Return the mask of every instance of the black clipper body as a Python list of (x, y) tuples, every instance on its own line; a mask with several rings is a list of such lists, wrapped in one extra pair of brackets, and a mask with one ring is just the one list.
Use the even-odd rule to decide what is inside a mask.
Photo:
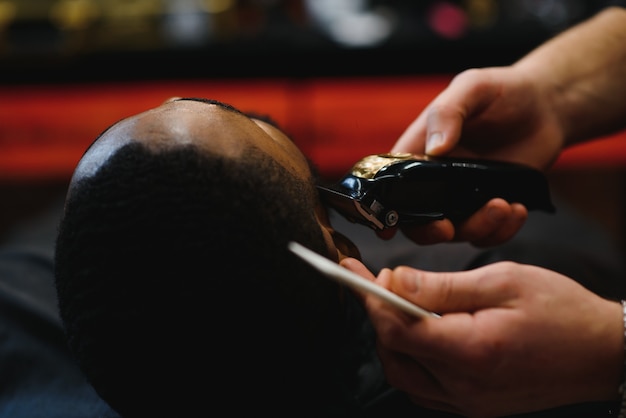
[(533, 168), (517, 164), (496, 161), (445, 157), (430, 157), (412, 154), (378, 154), (365, 157), (355, 164), (350, 172), (338, 183), (330, 186), (318, 186), (323, 203), (336, 210), (350, 221), (366, 225), (376, 230), (380, 230), (405, 224), (423, 224), (436, 220), (447, 218), (455, 222), (463, 220), (475, 212), (489, 200), (496, 197), (524, 204), (528, 210), (542, 210), (551, 213), (555, 212), (546, 179), (543, 173)]

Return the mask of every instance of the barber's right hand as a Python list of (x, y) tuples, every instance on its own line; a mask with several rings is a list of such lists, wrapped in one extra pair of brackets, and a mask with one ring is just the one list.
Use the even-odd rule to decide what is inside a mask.
[[(433, 155), (446, 155), (469, 158), (479, 158), (514, 162), (545, 170), (556, 160), (563, 146), (564, 138), (563, 129), (550, 101), (549, 89), (542, 85), (514, 66), (466, 70), (455, 77), (447, 88), (436, 97), (398, 139), (391, 151)], [(488, 246), (500, 244), (512, 238), (527, 220), (527, 210), (520, 203), (509, 204), (501, 199), (493, 199), (465, 222), (454, 225), (448, 220), (434, 222), (425, 226), (403, 228), (404, 235), (419, 244), (430, 244), (448, 241), (468, 241), (478, 246)], [(387, 232), (382, 238), (393, 236), (393, 232)]]
[(514, 66), (466, 70), (455, 77), (451, 82), (421, 113), (400, 137), (392, 148), (391, 152), (408, 152), (431, 155), (447, 155), (463, 157), (473, 157), (514, 162), (528, 165), (541, 170), (548, 168), (556, 159), (563, 148), (565, 133), (551, 99), (549, 86), (545, 86)]

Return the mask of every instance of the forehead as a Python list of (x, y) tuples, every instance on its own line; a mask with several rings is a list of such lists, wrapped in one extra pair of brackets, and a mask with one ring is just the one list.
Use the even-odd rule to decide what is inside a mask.
[(265, 122), (254, 120), (239, 112), (219, 105), (193, 100), (175, 100), (164, 103), (160, 106), (125, 119), (113, 125), (98, 138), (85, 154), (81, 160), (75, 174), (81, 176), (91, 174), (122, 146), (130, 142), (140, 142), (157, 151), (188, 144), (192, 144), (209, 152), (216, 152), (235, 159), (244, 156), (252, 147), (259, 152), (265, 152), (295, 175), (306, 178), (311, 175), (306, 158), (289, 138), (277, 128)]

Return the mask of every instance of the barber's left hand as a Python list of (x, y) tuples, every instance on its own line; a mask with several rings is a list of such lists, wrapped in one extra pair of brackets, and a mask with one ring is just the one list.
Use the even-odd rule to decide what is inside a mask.
[(567, 277), (539, 267), (508, 262), (502, 262), (467, 271), (448, 273), (433, 273), (406, 267), (382, 270), (376, 279), (357, 259), (347, 258), (340, 262), (345, 267), (377, 283), (426, 309), (442, 314), (441, 318), (414, 319), (373, 295), (363, 295), (365, 306), (377, 333), (378, 352), (390, 384), (409, 394), (414, 402), (425, 407), (472, 417), (494, 417), (540, 410), (567, 404), (619, 399), (618, 388), (621, 381), (623, 358), (623, 329), (621, 304), (597, 296)]
[[(448, 219), (432, 222), (426, 225), (406, 226), (400, 230), (411, 240), (420, 245), (426, 245), (452, 241), (457, 242), (469, 242), (478, 247), (487, 247), (501, 244), (511, 239), (524, 224), (528, 216), (526, 207), (518, 203), (509, 203), (503, 199), (496, 198), (489, 201), (468, 219), (456, 225)], [(392, 229), (379, 232), (378, 236), (383, 239), (391, 239), (398, 229)]]

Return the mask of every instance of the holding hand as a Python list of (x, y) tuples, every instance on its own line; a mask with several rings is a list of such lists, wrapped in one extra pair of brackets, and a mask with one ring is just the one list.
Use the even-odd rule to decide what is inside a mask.
[[(622, 7), (606, 7), (595, 16), (555, 36), (510, 66), (466, 70), (455, 77), (447, 88), (437, 96), (406, 130), (392, 148), (391, 152), (407, 152), (437, 156), (475, 157), (519, 163), (543, 170), (551, 166), (566, 146), (622, 130), (625, 125), (626, 99), (626, 10)], [(508, 208), (493, 201), (465, 222), (455, 225), (445, 221), (432, 224), (425, 228), (413, 228), (402, 231), (413, 241), (423, 244), (455, 240), (469, 241), (481, 246), (500, 244), (512, 237), (525, 221), (525, 213), (512, 205)]]
[(431, 103), (405, 131), (393, 148), (392, 152), (408, 152), (501, 160), (525, 164), (541, 170), (545, 169), (553, 163), (563, 147), (564, 135), (557, 113), (552, 110), (551, 96), (546, 86), (538, 85), (537, 80), (528, 78), (524, 71), (514, 66), (468, 70), (456, 76), (447, 88), (438, 96)]
[[(551, 111), (551, 103), (545, 89), (535, 84), (514, 67), (467, 70), (458, 75), (451, 83), (419, 116), (407, 129), (394, 146), (391, 152), (410, 152), (420, 154), (439, 155), (500, 160), (524, 164), (542, 170), (550, 166), (558, 156), (563, 145), (563, 133), (556, 114)], [(419, 245), (450, 241), (466, 241), (480, 247), (497, 245), (507, 241), (517, 233), (527, 219), (527, 210), (520, 204), (507, 202), (501, 199), (493, 199), (466, 221), (456, 225), (446, 220), (423, 226), (403, 228), (404, 234)]]
[(382, 270), (377, 278), (355, 259), (344, 259), (341, 265), (372, 280), (424, 308), (442, 314), (442, 318), (414, 319), (391, 307), (374, 296), (364, 295), (364, 302), (378, 334), (378, 351), (390, 383), (410, 395), (415, 404), (472, 417), (494, 417), (543, 409), (561, 405), (581, 402), (619, 399), (618, 390), (620, 384), (623, 357), (622, 312), (620, 304), (600, 298), (569, 278), (542, 268), (508, 262), (501, 262), (470, 271), (451, 273), (432, 273), (405, 267)]

